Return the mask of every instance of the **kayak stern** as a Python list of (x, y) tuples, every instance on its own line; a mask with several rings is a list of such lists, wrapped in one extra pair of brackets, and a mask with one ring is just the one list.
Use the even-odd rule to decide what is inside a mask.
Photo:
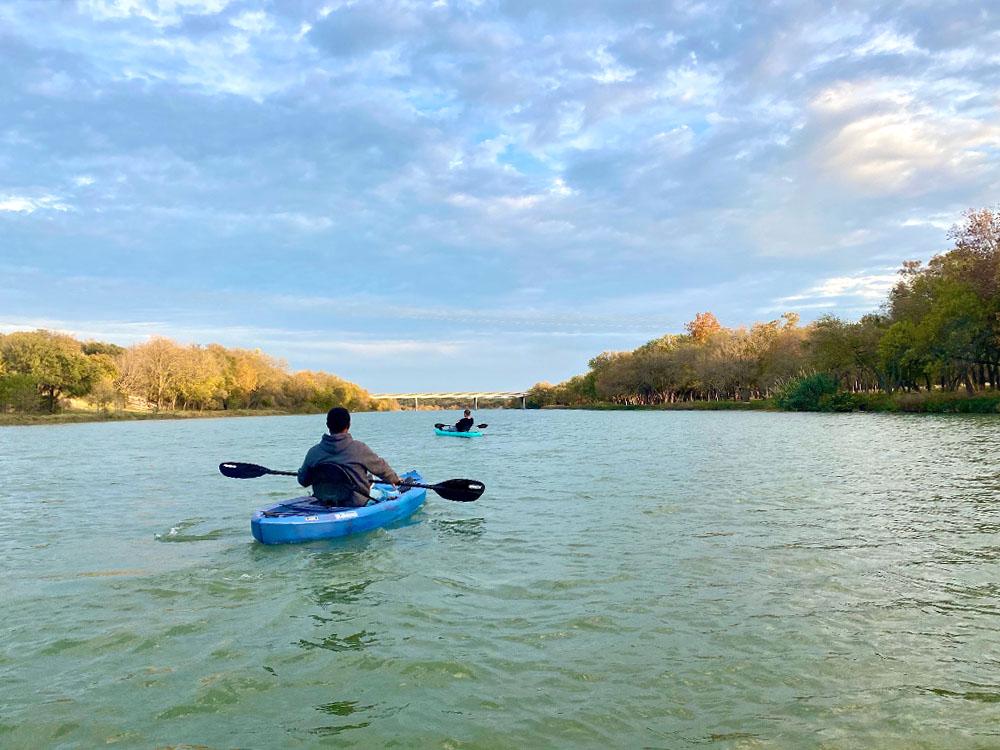
[[(336, 538), (379, 528), (409, 517), (425, 502), (427, 490), (423, 488), (413, 488), (402, 493), (397, 498), (362, 507), (327, 507), (312, 497), (302, 497), (289, 500), (257, 510), (251, 518), (251, 531), (254, 538), (264, 544), (294, 543)], [(422, 482), (422, 476), (414, 470), (401, 475), (403, 479)], [(374, 484), (381, 489), (389, 490), (391, 486), (381, 483)]]

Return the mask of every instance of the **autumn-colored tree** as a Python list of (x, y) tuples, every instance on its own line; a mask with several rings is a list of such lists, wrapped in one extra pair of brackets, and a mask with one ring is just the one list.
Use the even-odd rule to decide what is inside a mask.
[(160, 336), (127, 348), (100, 341), (81, 343), (69, 336), (42, 331), (0, 336), (0, 410), (23, 412), (39, 409), (41, 393), (53, 409), (62, 395), (85, 395), (88, 401), (100, 410), (123, 406), (129, 398), (144, 401), (155, 409), (278, 408), (291, 411), (318, 412), (339, 404), (355, 410), (400, 408), (394, 401), (373, 401), (366, 390), (326, 372), (289, 373), (285, 363), (258, 350), (229, 349), (217, 344), (183, 346)]
[(184, 348), (172, 341), (161, 337), (153, 337), (147, 342), (130, 347), (123, 355), (121, 361), (121, 374), (116, 385), (123, 392), (143, 398), (159, 411), (169, 402), (176, 399), (178, 386), (184, 369)]
[(710, 312), (702, 312), (696, 314), (695, 318), (685, 325), (685, 329), (692, 338), (699, 343), (704, 343), (709, 340), (712, 336), (722, 331), (722, 327), (715, 315)]

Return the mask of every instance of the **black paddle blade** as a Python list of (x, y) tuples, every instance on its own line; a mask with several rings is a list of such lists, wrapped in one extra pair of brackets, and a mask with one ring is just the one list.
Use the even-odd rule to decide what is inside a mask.
[(484, 423), (477, 425), (478, 429), (484, 429), (488, 427), (488, 424)]
[(447, 426), (443, 423), (437, 423), (433, 426), (438, 429), (442, 429)]
[(219, 471), (227, 477), (240, 479), (257, 478), (265, 475), (271, 473), (266, 467), (254, 464), (233, 462), (224, 462), (219, 465)]
[(485, 490), (485, 485), (477, 480), (461, 479), (453, 479), (433, 485), (432, 488), (435, 492), (444, 499), (459, 502), (471, 502), (476, 500), (482, 495)]

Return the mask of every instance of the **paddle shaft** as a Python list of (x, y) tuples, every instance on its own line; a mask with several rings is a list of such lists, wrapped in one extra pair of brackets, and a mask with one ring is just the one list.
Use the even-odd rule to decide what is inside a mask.
[[(416, 487), (430, 489), (435, 489), (436, 485), (418, 484), (402, 481), (399, 486)], [(266, 474), (288, 476), (297, 476), (297, 472), (273, 470), (268, 470)]]
[[(404, 479), (397, 485), (405, 491), (411, 488), (420, 488), (429, 489), (445, 499), (460, 502), (470, 502), (479, 498), (485, 489), (485, 485), (477, 480), (461, 479), (454, 479), (434, 484), (415, 483)], [(274, 470), (259, 465), (239, 462), (225, 462), (219, 465), (220, 472), (225, 476), (238, 479), (250, 479), (268, 475), (297, 476), (297, 472)]]
[[(404, 480), (399, 485), (402, 486), (416, 487), (430, 489), (435, 489), (436, 485), (422, 484), (411, 483)], [(267, 474), (287, 476), (297, 476), (297, 472), (272, 470), (269, 470)]]
[[(434, 490), (438, 487), (436, 485), (412, 483), (404, 480), (398, 486), (422, 488)], [(291, 476), (297, 476), (297, 472), (271, 470), (267, 473), (274, 475)]]
[[(298, 476), (298, 473), (293, 471), (285, 471), (269, 469), (265, 467), (255, 466), (256, 469), (264, 475)], [(434, 485), (408, 482), (404, 480), (405, 481), (400, 482), (400, 486), (416, 487), (421, 488), (436, 490), (439, 485)]]

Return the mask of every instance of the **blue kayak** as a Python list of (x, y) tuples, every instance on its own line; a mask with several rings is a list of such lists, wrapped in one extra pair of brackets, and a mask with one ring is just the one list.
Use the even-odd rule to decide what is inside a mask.
[(447, 429), (435, 428), (435, 434), (441, 436), (448, 436), (466, 438), (482, 437), (484, 433), (480, 431), (474, 431), (460, 432), (453, 429)]
[[(255, 512), (251, 520), (251, 530), (255, 539), (265, 544), (293, 543), (335, 538), (378, 528), (409, 517), (426, 501), (427, 489), (413, 488), (402, 493), (396, 498), (382, 501), (374, 505), (361, 507), (332, 507), (325, 505), (313, 497), (300, 497), (272, 505)], [(422, 482), (422, 476), (414, 470), (401, 475), (403, 479)], [(388, 485), (376, 483), (376, 487), (388, 491), (392, 487)]]

